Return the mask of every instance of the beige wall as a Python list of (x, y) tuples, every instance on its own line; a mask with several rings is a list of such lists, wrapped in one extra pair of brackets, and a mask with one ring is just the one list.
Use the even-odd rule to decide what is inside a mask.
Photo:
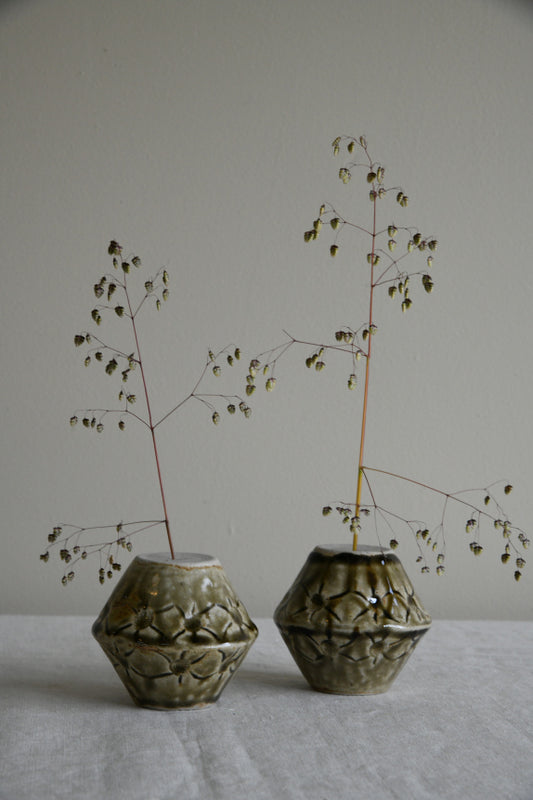
[[(0, 210), (2, 425), (0, 604), (1, 612), (97, 614), (111, 588), (98, 586), (95, 567), (87, 565), (66, 590), (59, 585), (59, 565), (38, 563), (49, 529), (59, 521), (89, 525), (160, 516), (153, 461), (145, 431), (93, 435), (67, 426), (73, 410), (111, 403), (111, 379), (81, 365), (72, 335), (89, 325), (93, 283), (107, 270), (106, 244), (113, 237), (143, 257), (148, 273), (165, 264), (171, 276), (171, 295), (163, 314), (144, 317), (142, 335), (156, 406), (162, 412), (190, 391), (209, 349), (237, 342), (247, 357), (282, 341), (284, 328), (303, 340), (323, 341), (341, 325), (365, 322), (364, 249), (332, 263), (326, 243), (306, 246), (302, 236), (325, 199), (350, 208), (352, 193), (338, 181), (329, 143), (338, 133), (366, 134), (371, 151), (412, 199), (403, 220), (437, 235), (441, 244), (434, 268), (436, 291), (403, 315), (387, 300), (379, 301), (366, 462), (449, 490), (483, 486), (504, 477), (515, 485), (507, 512), (519, 526), (530, 526), (532, 370), (532, 342), (533, 12), (526, 3), (491, 0), (152, 0), (14, 0), (0, 4), (2, 198)], [(216, 429), (199, 403), (169, 421), (160, 443), (177, 548), (217, 554), (252, 614), (269, 615), (315, 543), (349, 539), (334, 520), (322, 520), (323, 504), (352, 497), (361, 396), (345, 391), (345, 366), (309, 375), (302, 350), (279, 364), (276, 392), (254, 394), (252, 420), (225, 418)], [(484, 535), (485, 552), (479, 560), (470, 555), (462, 511), (447, 522), (447, 577), (420, 576), (408, 536), (399, 553), (434, 617), (532, 618), (532, 574), (515, 585), (511, 566), (500, 566), (501, 538), (489, 528)], [(380, 495), (384, 504), (412, 518), (441, 511), (395, 486)], [(164, 537), (157, 535), (139, 543), (137, 550), (164, 549)]]

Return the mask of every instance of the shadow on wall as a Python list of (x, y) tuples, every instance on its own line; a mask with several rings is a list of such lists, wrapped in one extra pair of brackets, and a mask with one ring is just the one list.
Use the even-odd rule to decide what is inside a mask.
[(512, 10), (512, 11), (516, 10), (527, 15), (529, 19), (533, 22), (533, 0), (497, 0), (497, 4), (500, 6), (504, 6), (507, 11)]

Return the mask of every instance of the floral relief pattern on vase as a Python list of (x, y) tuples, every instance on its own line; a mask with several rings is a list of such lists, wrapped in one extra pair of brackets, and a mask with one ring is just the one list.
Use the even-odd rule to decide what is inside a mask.
[(388, 689), (420, 639), (430, 626), (431, 618), (423, 608), (398, 558), (390, 550), (361, 546), (354, 552), (342, 546), (326, 546), (315, 548), (291, 587), (276, 610), (274, 619), (289, 650), (307, 681), (315, 690), (344, 694), (367, 694), (383, 692)]
[(257, 635), (257, 629), (229, 583), (219, 562), (209, 556), (179, 554), (174, 559), (157, 553), (151, 556), (137, 556), (118, 584), (93, 626), (93, 634), (105, 652), (134, 701), (141, 706), (162, 709), (205, 706), (214, 703), (241, 663)]

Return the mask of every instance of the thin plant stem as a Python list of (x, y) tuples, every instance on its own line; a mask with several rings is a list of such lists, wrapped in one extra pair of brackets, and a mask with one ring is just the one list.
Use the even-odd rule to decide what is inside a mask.
[[(375, 285), (374, 282), (374, 262), (376, 235), (376, 211), (377, 199), (374, 199), (373, 208), (372, 244), (371, 253), (371, 272), (369, 306), (369, 331), (365, 373), (364, 399), (363, 404), (359, 455), (355, 511), (355, 516), (358, 520), (360, 510), (363, 473), (363, 464), (367, 417), (368, 397), (373, 330), (373, 302)], [(353, 551), (357, 550), (358, 535), (356, 529), (353, 534)]]
[(159, 457), (157, 442), (155, 432), (148, 389), (144, 369), (139, 343), (138, 333), (127, 287), (126, 278), (124, 284), (124, 289), (129, 309), (140, 369), (148, 415), (148, 426), (150, 431), (157, 472), (158, 480), (164, 515), (164, 520), (170, 552), (172, 560), (174, 558), (174, 548), (169, 523), (169, 517), (167, 509)]

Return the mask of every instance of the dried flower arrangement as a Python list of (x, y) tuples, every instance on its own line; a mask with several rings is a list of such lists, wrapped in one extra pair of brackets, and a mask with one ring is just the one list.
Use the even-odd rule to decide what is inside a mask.
[[(209, 350), (207, 359), (193, 388), (169, 410), (157, 419), (153, 415), (152, 395), (140, 346), (139, 316), (150, 305), (159, 311), (169, 295), (169, 274), (163, 267), (153, 277), (141, 278), (142, 261), (138, 256), (125, 257), (121, 246), (115, 241), (111, 241), (107, 250), (112, 262), (112, 270), (100, 278), (93, 288), (98, 304), (91, 309), (92, 322), (99, 328), (105, 317), (117, 317), (129, 323), (130, 346), (128, 350), (116, 347), (93, 332), (85, 330), (75, 335), (74, 346), (84, 349), (84, 366), (101, 365), (108, 376), (119, 380), (116, 407), (89, 408), (71, 415), (69, 424), (102, 434), (108, 421), (114, 420), (122, 432), (131, 422), (147, 433), (154, 459), (163, 515), (159, 518), (90, 526), (62, 523), (55, 525), (47, 537), (47, 548), (40, 556), (41, 561), (48, 562), (51, 554), (56, 554), (66, 567), (60, 581), (66, 586), (74, 579), (76, 566), (91, 556), (98, 556), (98, 578), (102, 584), (122, 568), (120, 557), (121, 550), (132, 551), (134, 536), (159, 526), (164, 526), (170, 554), (174, 558), (174, 550), (157, 439), (161, 426), (189, 401), (198, 401), (206, 407), (215, 426), (220, 422), (222, 405), (231, 416), (238, 410), (245, 419), (252, 413), (248, 403), (240, 396), (205, 392), (200, 389), (208, 375), (220, 376), (225, 365), (232, 366), (242, 357), (240, 349), (232, 345), (215, 352)], [(129, 388), (136, 383), (136, 389)], [(137, 410), (140, 404), (144, 410)]]
[[(323, 506), (322, 514), (326, 517), (336, 510), (343, 524), (349, 527), (355, 552), (364, 524), (366, 533), (371, 528), (381, 547), (380, 529), (385, 528), (388, 545), (393, 549), (398, 548), (402, 532), (409, 531), (417, 542), (417, 561), (423, 573), (431, 572), (428, 560), (432, 555), (437, 575), (444, 574), (446, 549), (445, 524), (450, 505), (463, 507), (466, 517), (464, 527), (469, 537), (469, 549), (477, 557), (484, 551), (482, 541), (488, 527), (503, 538), (502, 563), (514, 563), (514, 577), (518, 582), (525, 566), (524, 551), (530, 543), (524, 531), (512, 524), (502, 507), (500, 495), (509, 495), (513, 486), (507, 481), (499, 481), (483, 488), (450, 492), (430, 486), (425, 482), (367, 465), (365, 449), (371, 368), (374, 357), (373, 345), (378, 331), (376, 320), (376, 302), (382, 294), (401, 305), (401, 312), (408, 312), (413, 305), (412, 288), (418, 284), (418, 291), (429, 295), (434, 289), (433, 264), (438, 244), (436, 236), (423, 234), (417, 227), (401, 225), (393, 221), (382, 222), (383, 208), (392, 197), (401, 212), (409, 206), (409, 198), (400, 186), (386, 186), (385, 167), (370, 156), (365, 137), (338, 136), (332, 143), (334, 157), (346, 150), (346, 162), (339, 168), (338, 177), (344, 185), (350, 184), (354, 175), (359, 172), (370, 204), (369, 221), (365, 224), (352, 221), (330, 203), (322, 203), (310, 229), (304, 232), (304, 242), (315, 243), (327, 227), (333, 236), (328, 252), (334, 259), (344, 245), (345, 235), (351, 232), (357, 234), (358, 244), (362, 241), (359, 277), (363, 286), (368, 285), (368, 317), (362, 325), (340, 327), (334, 334), (333, 341), (324, 343), (295, 338), (285, 331), (286, 339), (280, 344), (259, 354), (250, 361), (246, 390), (248, 397), (255, 391), (259, 375), (264, 377), (266, 391), (273, 392), (277, 382), (276, 371), (281, 358), (296, 346), (306, 349), (305, 365), (319, 373), (325, 369), (327, 356), (333, 353), (344, 354), (350, 366), (346, 386), (353, 391), (359, 383), (359, 364), (363, 365), (363, 395), (361, 412), (359, 453), (356, 460), (354, 496), (351, 502), (337, 502)], [(378, 503), (371, 479), (379, 474), (417, 486), (442, 498), (441, 515), (433, 524), (405, 518)], [(417, 256), (419, 265), (410, 267)]]

